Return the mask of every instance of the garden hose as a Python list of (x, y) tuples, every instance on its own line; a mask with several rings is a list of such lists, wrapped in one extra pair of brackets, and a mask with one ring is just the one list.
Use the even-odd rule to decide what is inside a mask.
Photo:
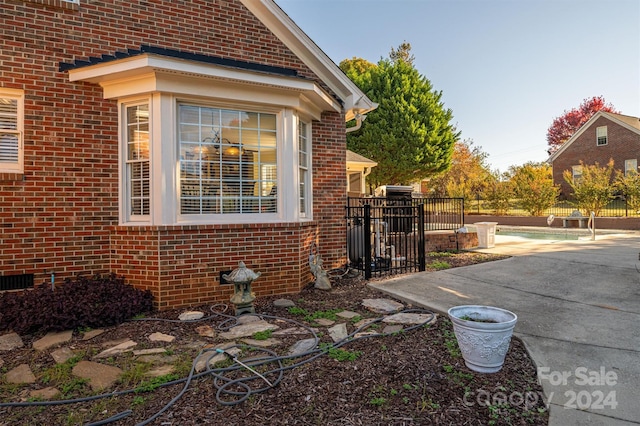
[[(326, 354), (333, 349), (338, 349), (346, 344), (365, 338), (387, 336), (391, 333), (382, 333), (366, 334), (356, 337), (360, 333), (374, 324), (381, 322), (383, 318), (377, 318), (359, 327), (340, 341), (318, 347), (319, 338), (312, 328), (295, 320), (263, 314), (255, 314), (262, 319), (271, 319), (289, 322), (308, 331), (314, 338), (314, 349), (295, 355), (280, 356), (268, 349), (245, 345), (235, 345), (224, 349), (218, 348), (209, 348), (201, 350), (193, 362), (189, 375), (185, 378), (175, 380), (161, 384), (157, 387), (165, 387), (180, 383), (185, 383), (181, 391), (156, 413), (135, 426), (145, 426), (160, 416), (178, 401), (188, 389), (193, 379), (209, 376), (214, 378), (213, 383), (217, 390), (216, 401), (223, 406), (239, 405), (253, 395), (269, 390), (278, 385), (284, 377), (284, 372), (302, 366)], [(136, 392), (137, 388), (81, 398), (56, 401), (45, 401), (0, 403), (0, 407), (23, 407), (64, 405), (120, 396)], [(189, 322), (205, 321), (217, 317), (227, 317), (218, 328), (227, 329), (233, 327), (237, 322), (237, 317), (225, 314), (226, 306), (223, 312), (216, 312), (214, 309), (222, 305), (211, 305), (212, 315), (196, 320), (183, 321), (158, 318), (136, 319), (140, 321)], [(249, 349), (253, 352), (265, 352), (268, 356), (260, 358), (252, 358), (250, 366), (227, 351), (234, 347)], [(232, 366), (221, 368), (213, 368), (208, 364), (212, 358), (221, 352), (235, 361)], [(122, 419), (132, 414), (132, 410), (127, 410), (102, 420), (86, 424), (85, 426), (102, 426)], [(418, 313), (430, 315), (427, 321), (403, 329), (406, 332), (421, 327), (432, 321), (435, 313), (422, 309), (407, 309), (400, 313)], [(208, 352), (211, 352), (206, 359), (206, 369), (199, 373), (195, 373), (197, 361)], [(263, 381), (269, 386), (254, 389), (248, 384), (256, 380)], [(248, 372), (252, 374), (231, 379), (230, 374), (235, 374), (240, 371)], [(299, 361), (285, 366), (282, 362), (298, 358)], [(269, 368), (266, 372), (258, 373), (255, 368)], [(272, 382), (266, 378), (272, 375), (278, 376)], [(233, 320), (234, 324), (227, 326), (227, 324)], [(272, 369), (268, 366), (275, 364)]]

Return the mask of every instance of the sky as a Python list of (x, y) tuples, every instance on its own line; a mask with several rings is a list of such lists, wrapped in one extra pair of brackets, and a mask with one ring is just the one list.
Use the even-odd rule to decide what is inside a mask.
[(337, 64), (344, 59), (358, 57), (376, 63), (405, 41), (411, 44), (417, 70), (431, 81), (434, 89), (442, 92), (444, 107), (453, 110), (453, 123), (461, 133), (461, 140), (470, 139), (488, 155), (487, 162), (493, 170), (506, 171), (511, 166), (548, 159), (546, 133), (554, 118), (580, 105), (584, 99), (601, 95), (622, 114), (640, 117), (640, 1), (636, 0), (274, 0), (297, 25)]

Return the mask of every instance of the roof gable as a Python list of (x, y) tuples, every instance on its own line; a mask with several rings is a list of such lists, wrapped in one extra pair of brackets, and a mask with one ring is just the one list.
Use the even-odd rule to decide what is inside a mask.
[(342, 100), (345, 113), (345, 117), (347, 121), (354, 119), (357, 114), (365, 114), (379, 106), (366, 96), (340, 69), (293, 21), (273, 0), (240, 0), (243, 5), (251, 12), (330, 88)]
[(552, 163), (576, 140), (586, 131), (600, 118), (604, 118), (629, 130), (639, 135), (640, 135), (640, 118), (602, 111), (598, 111), (555, 152), (547, 159), (547, 163)]

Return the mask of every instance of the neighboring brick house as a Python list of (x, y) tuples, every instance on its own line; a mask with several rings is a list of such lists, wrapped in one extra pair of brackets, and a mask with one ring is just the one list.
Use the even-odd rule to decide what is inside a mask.
[(258, 296), (296, 292), (312, 280), (308, 265), (309, 248), (315, 241), (328, 269), (346, 262), (344, 211), (346, 196), (346, 122), (376, 107), (272, 0), (150, 1), (132, 0), (0, 0), (0, 278), (24, 274), (38, 284), (53, 278), (57, 281), (80, 274), (117, 273), (137, 287), (153, 291), (159, 309), (228, 300), (234, 288), (220, 282), (220, 274), (235, 268), (241, 260), (262, 276), (253, 285)]
[(552, 165), (554, 183), (561, 185), (561, 198), (571, 198), (572, 189), (564, 179), (563, 174), (565, 170), (570, 170), (575, 178), (581, 174), (580, 161), (587, 165), (592, 165), (597, 162), (601, 166), (606, 166), (610, 159), (613, 159), (615, 169), (627, 173), (631, 171), (638, 172), (638, 161), (640, 157), (640, 118), (612, 113), (599, 111), (587, 122), (547, 160)]

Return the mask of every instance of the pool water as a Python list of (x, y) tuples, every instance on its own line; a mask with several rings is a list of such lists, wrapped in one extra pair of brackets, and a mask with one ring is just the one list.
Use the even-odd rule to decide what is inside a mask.
[(558, 240), (579, 240), (582, 236), (582, 238), (590, 236), (586, 233), (584, 234), (580, 234), (569, 232), (527, 232), (523, 231), (501, 230), (496, 230), (496, 236), (513, 236), (531, 239)]

